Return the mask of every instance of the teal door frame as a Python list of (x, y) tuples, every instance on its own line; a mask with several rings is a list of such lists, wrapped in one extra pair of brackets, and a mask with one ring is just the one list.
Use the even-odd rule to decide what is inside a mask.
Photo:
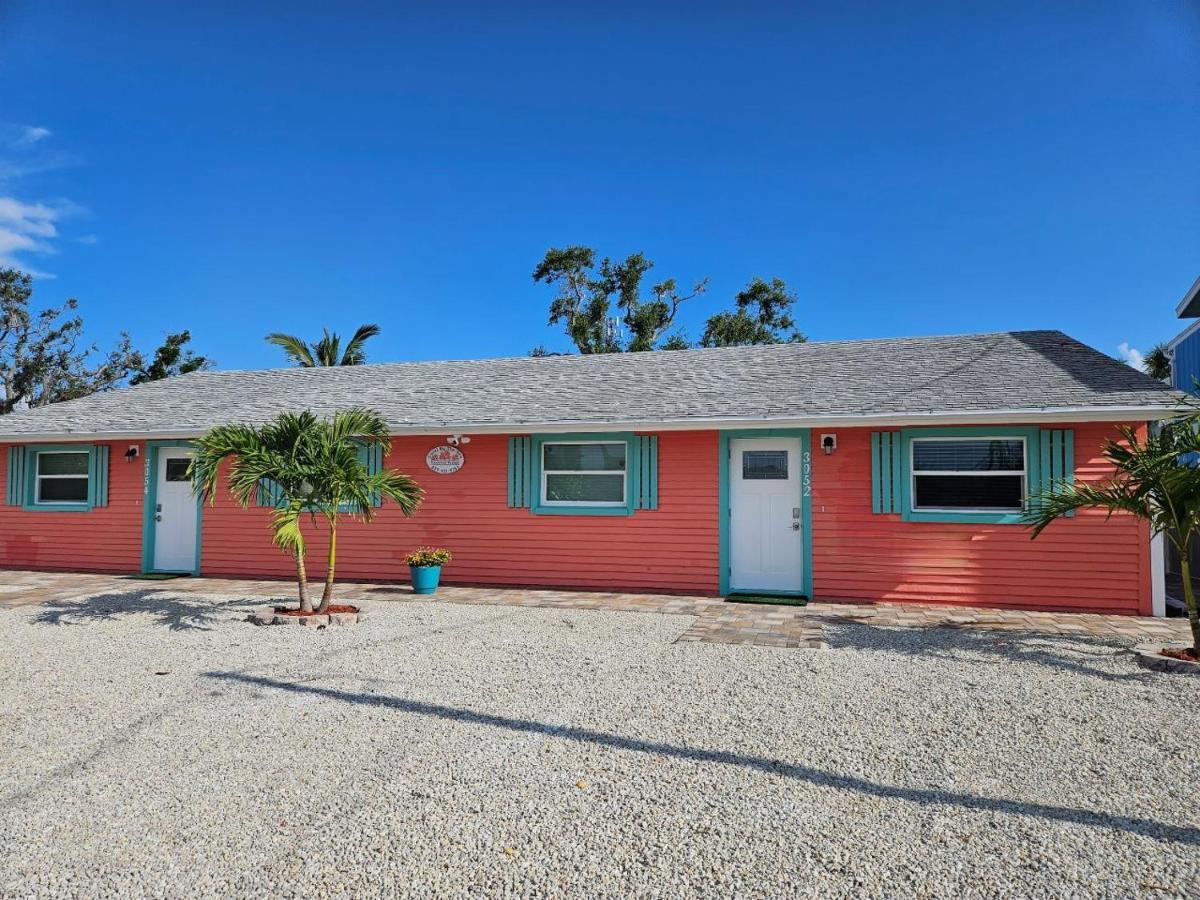
[(762, 595), (771, 595), (812, 597), (812, 551), (811, 508), (812, 476), (811, 429), (804, 428), (790, 429), (732, 429), (719, 431), (719, 589), (722, 596), (730, 593), (731, 562), (730, 549), (731, 514), (730, 503), (730, 481), (731, 441), (737, 439), (770, 438), (799, 438), (800, 450), (799, 506), (801, 511), (802, 582), (797, 591), (762, 591)]
[[(155, 572), (154, 564), (156, 531), (155, 526), (155, 517), (157, 502), (157, 481), (159, 450), (165, 448), (194, 448), (193, 442), (186, 440), (159, 440), (146, 442), (145, 447), (143, 496), (144, 500), (143, 523), (142, 573), (147, 574)], [(196, 501), (196, 534), (195, 563), (191, 574), (199, 576), (200, 570), (203, 502), (197, 496)]]

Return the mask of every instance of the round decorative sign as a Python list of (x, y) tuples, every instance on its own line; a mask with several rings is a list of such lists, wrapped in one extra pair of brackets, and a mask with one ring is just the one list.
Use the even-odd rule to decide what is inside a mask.
[(429, 469), (438, 474), (450, 474), (458, 471), (463, 467), (465, 460), (463, 453), (456, 447), (445, 445), (432, 448), (426, 456), (426, 462)]

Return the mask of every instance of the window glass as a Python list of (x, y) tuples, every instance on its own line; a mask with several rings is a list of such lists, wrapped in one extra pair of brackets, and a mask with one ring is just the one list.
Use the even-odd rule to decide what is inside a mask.
[(742, 451), (742, 476), (744, 480), (786, 480), (788, 476), (788, 454), (786, 450), (772, 451)]
[(166, 482), (186, 482), (191, 480), (189, 474), (190, 460), (186, 459), (172, 458), (166, 459), (165, 478)]
[(546, 500), (553, 502), (594, 502), (619, 504), (624, 502), (624, 475), (558, 474), (546, 474)]
[(38, 454), (38, 475), (87, 475), (88, 469), (89, 454), (85, 452), (43, 452)]
[(546, 443), (542, 445), (542, 502), (547, 504), (623, 506), (626, 501), (626, 443), (591, 442), (587, 443)]
[(88, 478), (89, 456), (88, 452), (41, 452), (37, 454), (34, 503), (86, 503), (88, 499)]
[(596, 443), (592, 444), (543, 444), (543, 468), (549, 471), (623, 471), (625, 467), (625, 457), (626, 447), (624, 443)]
[(917, 510), (932, 509), (1015, 511), (1022, 509), (1025, 498), (1025, 442), (1020, 439), (915, 439), (912, 443), (912, 507)]
[(1024, 442), (1018, 439), (972, 440), (926, 440), (913, 440), (913, 469), (920, 471), (1022, 471), (1024, 467)]

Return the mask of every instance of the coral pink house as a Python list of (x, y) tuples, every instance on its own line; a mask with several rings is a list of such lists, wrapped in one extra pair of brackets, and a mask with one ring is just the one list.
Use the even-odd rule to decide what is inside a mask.
[[(1056, 331), (579, 357), (378, 365), (339, 369), (198, 373), (0, 418), (0, 479), (7, 488), (0, 514), (0, 567), (118, 572), (180, 571), (207, 575), (291, 577), (292, 562), (270, 544), (270, 492), (245, 511), (222, 492), (211, 507), (197, 505), (188, 481), (189, 440), (219, 423), (265, 421), (284, 408), (324, 413), (361, 404), (381, 411), (393, 429), (390, 455), (363, 463), (401, 469), (421, 482), (427, 499), (412, 519), (385, 505), (371, 524), (349, 523), (339, 539), (340, 575), (350, 579), (406, 581), (405, 552), (422, 543), (450, 547), (454, 555), (445, 582), (711, 594), (785, 594), (833, 600), (910, 601), (1019, 608), (1151, 614), (1153, 607), (1148, 531), (1132, 517), (1086, 512), (1054, 524), (1034, 543), (1020, 520), (1036, 492), (1058, 482), (1108, 477), (1100, 449), (1118, 422), (1144, 425), (1175, 408), (1175, 392)], [(323, 535), (314, 528), (310, 551), (322, 552)]]

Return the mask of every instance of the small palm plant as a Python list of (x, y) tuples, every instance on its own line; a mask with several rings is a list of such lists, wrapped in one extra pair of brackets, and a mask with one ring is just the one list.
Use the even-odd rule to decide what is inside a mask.
[(326, 612), (332, 600), (336, 564), (337, 530), (341, 516), (348, 515), (369, 523), (374, 517), (376, 504), (386, 497), (397, 504), (406, 517), (415, 514), (424, 493), (411, 477), (390, 469), (371, 474), (361, 460), (359, 448), (378, 445), (386, 457), (391, 448), (386, 425), (378, 413), (365, 409), (351, 409), (322, 420), (309, 412), (280, 414), (273, 422), (260, 426), (234, 424), (217, 427), (198, 440), (193, 466), (195, 492), (212, 504), (215, 500), (221, 464), (229, 461), (228, 482), (233, 498), (245, 509), (269, 483), (276, 508), (272, 518), (273, 542), (296, 559), (300, 610), (313, 613), (305, 563), (307, 548), (301, 522), (306, 514), (313, 521), (324, 518), (330, 533), (325, 585), (317, 614)]
[(1192, 540), (1200, 531), (1200, 468), (1193, 462), (1200, 451), (1200, 414), (1192, 414), (1140, 439), (1136, 430), (1127, 426), (1118, 427), (1120, 439), (1109, 438), (1103, 446), (1103, 456), (1115, 469), (1114, 476), (1106, 482), (1063, 484), (1032, 498), (1031, 509), (1026, 520), (1033, 530), (1032, 536), (1035, 540), (1051, 522), (1077, 509), (1096, 508), (1106, 510), (1110, 518), (1116, 512), (1126, 512), (1148, 522), (1154, 534), (1163, 534), (1176, 548), (1180, 558), (1183, 586), (1193, 640), (1192, 654), (1200, 660), (1200, 615), (1192, 582), (1189, 550)]
[(311, 344), (296, 336), (282, 333), (272, 333), (266, 336), (266, 341), (281, 348), (292, 362), (301, 367), (326, 367), (360, 365), (366, 361), (364, 345), (367, 340), (379, 334), (381, 330), (377, 324), (364, 324), (359, 327), (343, 349), (341, 347), (341, 336), (323, 329), (323, 338)]

